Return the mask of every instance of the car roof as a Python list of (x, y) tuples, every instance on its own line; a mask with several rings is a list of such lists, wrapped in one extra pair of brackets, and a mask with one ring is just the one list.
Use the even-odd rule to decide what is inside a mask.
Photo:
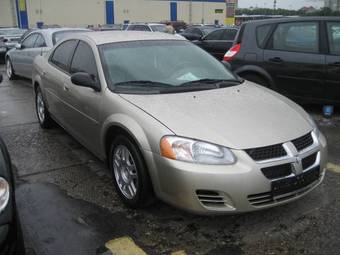
[(41, 29), (33, 30), (32, 33), (35, 32), (39, 32), (44, 34), (48, 34), (51, 35), (56, 32), (67, 31), (78, 30), (76, 31), (83, 30), (85, 31), (83, 32), (91, 31), (91, 30), (83, 28), (44, 28), (46, 29)]
[(165, 25), (161, 23), (153, 23), (149, 22), (151, 23), (145, 22), (146, 23), (142, 22), (133, 22), (135, 23), (130, 23), (127, 25)]
[(255, 25), (270, 24), (282, 22), (293, 22), (312, 21), (340, 21), (340, 17), (330, 16), (311, 16), (309, 17), (288, 17), (276, 18), (260, 20), (255, 20), (246, 22), (243, 24), (253, 24)]
[(117, 31), (113, 33), (110, 31), (103, 31), (99, 32), (92, 32), (76, 34), (67, 38), (69, 39), (73, 38), (76, 39), (80, 39), (87, 38), (93, 41), (96, 45), (100, 45), (110, 43), (122, 42), (135, 41), (160, 40), (169, 40), (186, 41), (186, 39), (170, 34), (158, 32), (153, 33), (141, 31)]

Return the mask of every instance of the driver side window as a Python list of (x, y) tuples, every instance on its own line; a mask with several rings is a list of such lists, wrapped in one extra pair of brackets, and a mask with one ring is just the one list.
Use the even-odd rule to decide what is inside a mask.
[(79, 72), (84, 72), (90, 74), (96, 82), (98, 80), (98, 76), (96, 63), (94, 55), (91, 47), (86, 43), (82, 41), (80, 41), (75, 51), (75, 52), (71, 65), (71, 74), (73, 74)]
[(212, 32), (207, 35), (204, 39), (207, 40), (221, 40), (222, 35), (224, 31), (225, 30), (218, 30), (213, 32)]
[(24, 40), (22, 44), (23, 48), (33, 48), (34, 46), (34, 44), (38, 36), (38, 34), (34, 33), (36, 34), (33, 34), (29, 36)]

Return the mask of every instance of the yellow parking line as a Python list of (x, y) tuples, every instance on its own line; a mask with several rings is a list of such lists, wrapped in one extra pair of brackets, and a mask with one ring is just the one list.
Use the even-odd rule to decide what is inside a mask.
[(172, 252), (171, 255), (187, 255), (187, 253), (183, 250), (179, 250), (181, 251)]
[(122, 237), (109, 241), (105, 244), (106, 248), (110, 250), (113, 255), (147, 255), (140, 247), (136, 245), (132, 238), (128, 237)]
[(328, 163), (327, 166), (327, 170), (332, 171), (332, 172), (340, 174), (340, 166), (332, 163)]

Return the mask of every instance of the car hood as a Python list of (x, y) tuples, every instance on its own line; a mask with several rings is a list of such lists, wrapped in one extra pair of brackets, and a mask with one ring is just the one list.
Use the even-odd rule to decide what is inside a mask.
[(235, 149), (244, 149), (261, 147), (286, 142), (304, 135), (312, 130), (312, 126), (308, 119), (308, 116), (301, 107), (284, 97), (275, 92), (247, 81), (242, 84), (237, 86), (227, 88), (186, 93), (147, 95), (141, 95), (121, 94), (122, 97), (152, 116), (167, 127), (176, 135), (206, 141)]

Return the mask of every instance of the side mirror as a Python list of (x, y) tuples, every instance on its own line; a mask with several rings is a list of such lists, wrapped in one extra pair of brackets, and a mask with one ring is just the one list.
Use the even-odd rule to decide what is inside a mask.
[(0, 83), (2, 83), (3, 79), (3, 77), (1, 73), (0, 75)]
[(23, 45), (19, 43), (18, 42), (15, 46), (16, 49), (19, 50), (23, 49)]
[(91, 88), (96, 91), (100, 91), (100, 89), (98, 85), (96, 83), (94, 79), (90, 74), (83, 72), (79, 72), (74, 74), (71, 76), (71, 82), (76, 85), (78, 86)]
[(227, 69), (231, 71), (232, 69), (231, 64), (229, 62), (225, 61), (221, 61), (222, 63)]

